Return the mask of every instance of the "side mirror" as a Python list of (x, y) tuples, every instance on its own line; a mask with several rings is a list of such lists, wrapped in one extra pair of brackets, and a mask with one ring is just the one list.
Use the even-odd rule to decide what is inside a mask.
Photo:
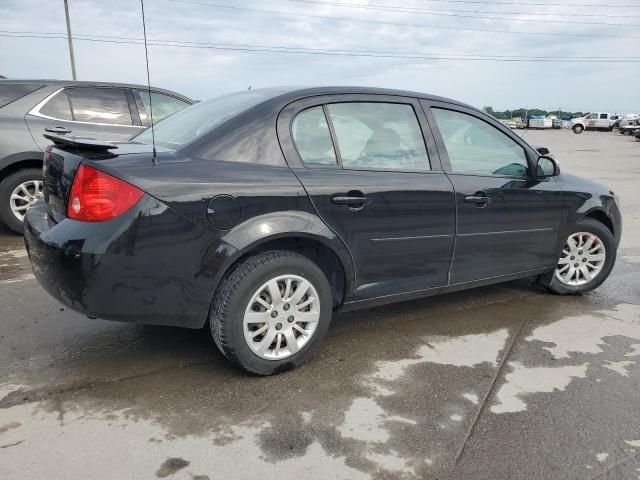
[(546, 178), (556, 176), (560, 174), (560, 168), (557, 162), (553, 158), (546, 156), (540, 156), (537, 161), (536, 166), (536, 178)]

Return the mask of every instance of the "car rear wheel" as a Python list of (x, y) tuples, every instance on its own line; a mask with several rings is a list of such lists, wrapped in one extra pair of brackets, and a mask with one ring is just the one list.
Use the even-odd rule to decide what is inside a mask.
[(579, 134), (583, 132), (584, 128), (582, 125), (574, 125), (572, 129), (575, 134)]
[(20, 170), (9, 175), (0, 182), (0, 217), (7, 227), (18, 233), (22, 233), (23, 227), (23, 219), (28, 207), (41, 197), (43, 184), (42, 179), (42, 170), (30, 168)]
[(261, 375), (269, 375), (287, 370), (301, 365), (320, 342), (327, 331), (332, 315), (332, 298), (330, 285), (321, 269), (308, 258), (296, 253), (287, 251), (269, 251), (248, 258), (233, 269), (223, 281), (214, 298), (210, 316), (210, 326), (216, 345), (229, 360), (247, 371)]
[(610, 230), (600, 222), (590, 219), (585, 219), (577, 225), (569, 235), (565, 243), (556, 268), (552, 273), (543, 277), (542, 281), (552, 292), (560, 294), (576, 294), (588, 292), (596, 288), (604, 282), (609, 275), (614, 265), (616, 257), (615, 241)]

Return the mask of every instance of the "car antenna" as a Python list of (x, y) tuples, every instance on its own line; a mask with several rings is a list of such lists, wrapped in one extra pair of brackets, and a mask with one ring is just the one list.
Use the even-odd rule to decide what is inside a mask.
[(140, 0), (142, 13), (143, 33), (144, 38), (145, 56), (146, 63), (147, 81), (149, 99), (150, 119), (152, 138), (153, 157), (152, 161), (154, 165), (157, 164), (157, 155), (155, 143), (154, 121), (153, 114), (150, 81), (149, 65), (148, 54), (147, 39), (146, 30), (146, 26), (144, 8), (144, 0)]

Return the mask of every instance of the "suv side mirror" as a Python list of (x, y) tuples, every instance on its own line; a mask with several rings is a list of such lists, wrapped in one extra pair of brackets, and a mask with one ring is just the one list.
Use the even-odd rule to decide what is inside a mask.
[(560, 171), (559, 165), (553, 158), (546, 156), (540, 156), (537, 161), (536, 166), (536, 178), (546, 178), (555, 176), (559, 175)]

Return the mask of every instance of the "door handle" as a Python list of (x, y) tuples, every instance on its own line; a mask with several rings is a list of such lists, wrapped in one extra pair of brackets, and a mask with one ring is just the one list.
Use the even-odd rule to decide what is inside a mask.
[(56, 127), (47, 127), (46, 126), (45, 131), (53, 133), (64, 134), (71, 133), (72, 130), (69, 129), (65, 127), (58, 126)]
[(331, 199), (332, 203), (339, 205), (345, 205), (355, 209), (361, 208), (370, 203), (370, 199), (366, 197), (362, 196), (336, 196)]
[(472, 195), (464, 197), (464, 202), (467, 203), (472, 203), (479, 207), (483, 207), (490, 203), (491, 201), (490, 197), (489, 197), (482, 195)]

